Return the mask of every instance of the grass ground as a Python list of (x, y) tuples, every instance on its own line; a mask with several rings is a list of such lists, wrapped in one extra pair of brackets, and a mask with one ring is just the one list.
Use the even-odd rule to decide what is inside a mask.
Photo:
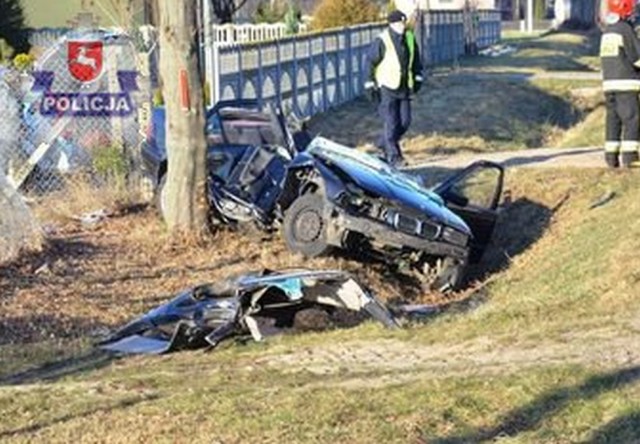
[[(97, 441), (238, 442), (419, 442), (462, 443), (498, 439), (508, 442), (633, 442), (640, 439), (640, 363), (637, 240), (640, 236), (636, 173), (570, 170), (512, 170), (506, 178), (512, 201), (504, 209), (482, 271), (482, 287), (444, 299), (420, 294), (410, 282), (386, 278), (382, 268), (361, 266), (345, 258), (325, 258), (306, 265), (349, 269), (386, 300), (430, 301), (443, 307), (437, 316), (394, 333), (370, 322), (351, 329), (277, 337), (261, 344), (228, 343), (213, 352), (182, 353), (158, 358), (138, 357), (118, 359), (94, 352), (89, 343), (91, 336), (155, 305), (166, 294), (200, 281), (218, 279), (233, 271), (294, 265), (299, 260), (285, 251), (278, 240), (262, 241), (258, 247), (246, 237), (228, 234), (216, 245), (187, 247), (169, 242), (156, 218), (145, 212), (117, 216), (92, 231), (72, 225), (62, 228), (46, 258), (49, 270), (33, 274), (44, 258), (27, 259), (0, 274), (3, 317), (0, 352), (0, 440), (66, 442), (73, 440)], [(616, 196), (605, 205), (589, 209), (596, 200), (612, 191)]]
[[(160, 357), (115, 358), (90, 348), (92, 338), (163, 301), (167, 295), (198, 282), (215, 280), (236, 272), (299, 265), (302, 259), (287, 252), (277, 236), (256, 239), (243, 233), (220, 233), (207, 245), (171, 240), (155, 215), (146, 209), (117, 213), (99, 225), (88, 228), (64, 217), (48, 228), (52, 242), (46, 252), (0, 268), (0, 441), (13, 442), (340, 442), (457, 443), (484, 442), (527, 443), (640, 443), (640, 287), (638, 174), (634, 171), (566, 170), (511, 169), (506, 174), (508, 194), (491, 245), (468, 290), (448, 296), (424, 294), (412, 279), (388, 273), (384, 264), (363, 264), (341, 255), (306, 261), (305, 266), (347, 269), (389, 303), (426, 302), (439, 306), (437, 314), (393, 332), (369, 321), (354, 328), (274, 337), (263, 343), (228, 342), (212, 352), (189, 352)], [(547, 86), (517, 85), (508, 91), (526, 101), (540, 99), (536, 87), (565, 107), (575, 88), (570, 84), (541, 79)], [(487, 136), (477, 150), (493, 150), (503, 146), (495, 136)], [(347, 118), (339, 111), (313, 123), (322, 127)], [(470, 135), (454, 121), (448, 137), (466, 140)], [(447, 99), (428, 89), (422, 96), (440, 100), (444, 111)], [(586, 112), (566, 127), (589, 124)], [(435, 140), (415, 132), (416, 156), (420, 139)], [(518, 109), (516, 100), (502, 112), (510, 114)], [(453, 120), (462, 118), (464, 106), (455, 109)], [(499, 100), (482, 109), (491, 114)], [(463, 94), (443, 87), (439, 93)], [(476, 121), (469, 115), (464, 117), (473, 126)], [(543, 140), (550, 133), (538, 129)]]

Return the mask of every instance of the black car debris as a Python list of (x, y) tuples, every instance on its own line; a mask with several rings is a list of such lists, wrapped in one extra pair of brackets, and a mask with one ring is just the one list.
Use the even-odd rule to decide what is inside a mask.
[(121, 353), (137, 353), (160, 354), (181, 350), (216, 346), (223, 340), (234, 336), (250, 334), (253, 339), (260, 341), (266, 336), (291, 328), (298, 314), (306, 310), (319, 309), (329, 313), (341, 309), (368, 315), (391, 329), (399, 324), (394, 317), (384, 305), (346, 273), (338, 271), (321, 271), (293, 270), (281, 272), (264, 272), (246, 275), (213, 284), (200, 285), (183, 292), (170, 301), (155, 308), (121, 328), (98, 344), (104, 350)]

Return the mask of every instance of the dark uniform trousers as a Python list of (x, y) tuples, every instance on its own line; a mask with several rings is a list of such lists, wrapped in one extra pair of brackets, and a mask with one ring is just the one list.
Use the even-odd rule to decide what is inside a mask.
[(640, 113), (639, 111), (640, 103), (638, 91), (611, 91), (605, 93), (606, 107), (606, 129), (605, 158), (608, 165), (613, 167), (617, 167), (619, 163), (618, 158), (618, 152), (621, 152), (622, 162), (627, 167), (630, 163), (638, 160), (638, 142), (640, 139)]
[(402, 136), (406, 133), (410, 126), (411, 122), (411, 109), (409, 97), (399, 97), (389, 92), (382, 88), (381, 92), (379, 108), (379, 113), (384, 123), (384, 130), (378, 145), (384, 149), (387, 162), (392, 163), (402, 158), (399, 142)]

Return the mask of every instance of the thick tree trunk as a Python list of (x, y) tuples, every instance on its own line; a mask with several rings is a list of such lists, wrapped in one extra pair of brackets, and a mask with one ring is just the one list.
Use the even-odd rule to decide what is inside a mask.
[(166, 140), (168, 160), (168, 171), (164, 197), (165, 209), (164, 217), (171, 231), (198, 231), (204, 229), (206, 222), (206, 176), (205, 167), (206, 145), (204, 133), (204, 111), (202, 89), (197, 67), (196, 20), (195, 1), (187, 0), (158, 0), (158, 9), (160, 20), (160, 73), (162, 80), (162, 89), (166, 110)]

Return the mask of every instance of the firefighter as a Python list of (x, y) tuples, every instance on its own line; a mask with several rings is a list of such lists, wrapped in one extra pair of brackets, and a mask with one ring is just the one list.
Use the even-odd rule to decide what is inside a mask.
[(640, 41), (636, 35), (630, 22), (634, 14), (635, 0), (608, 0), (608, 7), (609, 13), (604, 20), (606, 25), (601, 39), (600, 48), (600, 54), (603, 76), (603, 88), (606, 104), (605, 159), (607, 166), (615, 168), (621, 166), (627, 168), (638, 161), (638, 153), (640, 137), (640, 104), (638, 96), (640, 92)]
[(417, 92), (421, 88), (423, 80), (420, 53), (414, 32), (407, 29), (407, 17), (402, 11), (394, 10), (388, 16), (389, 26), (373, 41), (368, 54), (365, 72), (368, 77), (364, 86), (368, 96), (373, 101), (378, 103), (379, 112), (384, 124), (384, 131), (378, 146), (383, 148), (386, 161), (390, 164), (396, 166), (401, 166), (405, 164), (399, 143), (400, 138), (406, 133), (411, 122), (411, 95)]

